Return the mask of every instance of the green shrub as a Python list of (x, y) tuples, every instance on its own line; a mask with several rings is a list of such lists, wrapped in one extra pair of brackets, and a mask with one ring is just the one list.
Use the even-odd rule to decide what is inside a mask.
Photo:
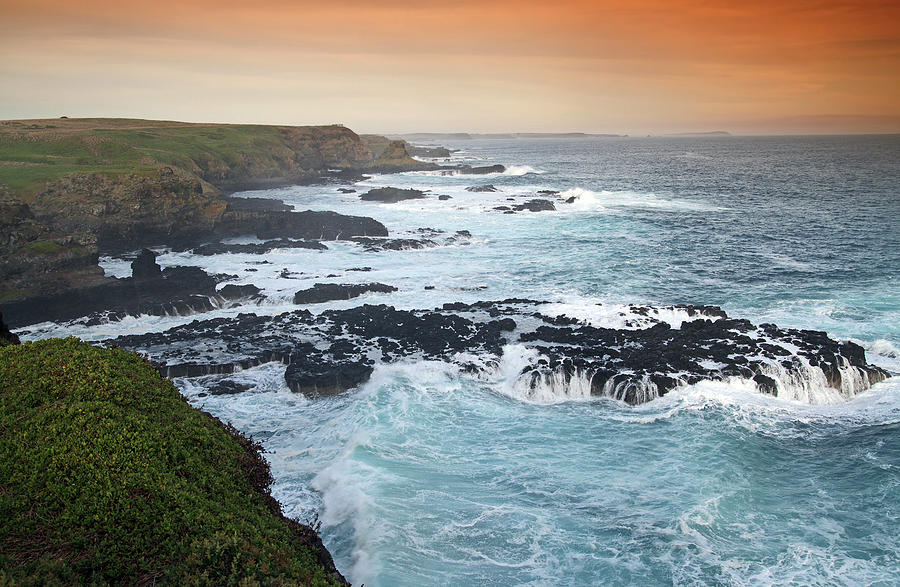
[(204, 585), (335, 584), (340, 580), (323, 567), (321, 544), (312, 530), (284, 517), (268, 488), (272, 478), (259, 445), (210, 415), (189, 406), (169, 380), (163, 379), (146, 359), (127, 351), (95, 347), (70, 337), (0, 348), (0, 584), (86, 584), (155, 583)]

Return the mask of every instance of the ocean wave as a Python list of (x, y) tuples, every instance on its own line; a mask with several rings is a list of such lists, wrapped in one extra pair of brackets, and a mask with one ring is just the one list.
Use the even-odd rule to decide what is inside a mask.
[(500, 360), (485, 362), (478, 366), (477, 377), (491, 384), (496, 391), (511, 398), (531, 403), (546, 404), (604, 398), (641, 405), (689, 388), (702, 390), (737, 389), (742, 393), (751, 392), (757, 397), (763, 397), (784, 404), (811, 405), (829, 405), (842, 404), (872, 388), (873, 384), (864, 370), (848, 365), (841, 367), (841, 389), (831, 386), (823, 370), (800, 359), (802, 365), (789, 370), (779, 363), (773, 361), (763, 367), (762, 374), (774, 380), (778, 396), (764, 394), (756, 382), (750, 379), (739, 377), (712, 378), (706, 381), (689, 384), (684, 376), (667, 373), (679, 382), (676, 388), (667, 394), (661, 394), (650, 373), (639, 374), (624, 371), (611, 376), (601, 372), (604, 378), (602, 387), (595, 381), (598, 371), (575, 368), (546, 369), (547, 361), (537, 349), (518, 344), (505, 345)]
[(878, 339), (872, 342), (860, 341), (856, 341), (865, 348), (867, 352), (873, 353), (881, 356), (895, 359), (900, 358), (900, 349), (890, 341), (883, 339)]
[(546, 173), (546, 171), (537, 169), (528, 165), (509, 165), (501, 175), (514, 176), (522, 176), (530, 174), (538, 174), (538, 175)]
[(684, 200), (661, 198), (652, 193), (643, 193), (631, 191), (614, 191), (604, 190), (598, 191), (577, 187), (563, 191), (559, 196), (566, 201), (572, 199), (571, 207), (580, 211), (601, 211), (611, 208), (626, 207), (665, 210), (720, 211), (725, 208), (723, 208), (699, 202)]

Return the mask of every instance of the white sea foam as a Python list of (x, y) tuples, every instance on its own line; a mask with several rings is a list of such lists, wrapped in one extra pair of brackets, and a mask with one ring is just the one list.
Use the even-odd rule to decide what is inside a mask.
[(348, 446), (345, 456), (324, 469), (312, 481), (311, 486), (322, 494), (323, 511), (321, 519), (324, 526), (337, 526), (346, 523), (351, 525), (354, 544), (352, 551), (352, 565), (347, 574), (355, 582), (371, 584), (378, 571), (377, 558), (374, 553), (379, 536), (378, 526), (373, 511), (373, 501), (366, 489), (376, 482), (380, 471), (350, 458), (359, 443), (355, 442)]
[[(540, 313), (552, 317), (564, 316), (576, 319), (592, 326), (600, 328), (627, 329), (641, 329), (649, 327), (658, 322), (665, 322), (673, 328), (680, 328), (683, 322), (701, 319), (718, 320), (717, 316), (701, 314), (690, 315), (686, 309), (674, 307), (634, 306), (619, 304), (602, 303), (589, 299), (573, 299), (571, 301), (547, 304), (540, 307)], [(647, 308), (646, 315), (637, 312), (638, 308)]]
[(537, 169), (528, 165), (511, 165), (506, 167), (506, 168), (502, 175), (513, 176), (522, 176), (530, 174), (538, 174), (538, 175), (546, 173), (546, 171)]
[(487, 368), (479, 374), (480, 378), (492, 383), (497, 391), (515, 399), (543, 404), (555, 403), (565, 401), (590, 399), (590, 378), (579, 373), (570, 377), (559, 371), (544, 373), (538, 370), (538, 361), (542, 358), (538, 351), (520, 344), (504, 345), (502, 355), (498, 363)]
[(870, 353), (890, 358), (900, 358), (900, 349), (896, 345), (889, 341), (884, 339), (877, 339), (871, 342), (859, 341), (854, 341), (860, 344)]
[(704, 203), (673, 198), (664, 198), (651, 193), (642, 193), (631, 191), (613, 191), (605, 190), (597, 191), (577, 187), (566, 190), (559, 195), (564, 201), (574, 197), (574, 201), (570, 205), (572, 209), (583, 211), (601, 211), (614, 208), (644, 208), (648, 209), (680, 211), (686, 210), (699, 211), (719, 211), (725, 209)]

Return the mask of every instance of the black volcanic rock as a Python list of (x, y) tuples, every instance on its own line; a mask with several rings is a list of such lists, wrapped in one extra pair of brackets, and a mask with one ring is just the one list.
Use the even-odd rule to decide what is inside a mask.
[(385, 226), (372, 218), (344, 215), (329, 211), (307, 211), (298, 212), (230, 212), (223, 215), (222, 221), (217, 227), (216, 234), (222, 238), (252, 234), (261, 239), (341, 240), (356, 236), (387, 236), (388, 232)]
[(487, 185), (471, 186), (464, 189), (469, 192), (481, 193), (488, 192), (497, 192), (500, 190), (491, 184), (485, 184)]
[(522, 204), (514, 205), (512, 210), (519, 211), (525, 211), (525, 210), (533, 212), (548, 211), (555, 211), (556, 209), (554, 204), (550, 200), (542, 199), (533, 199)]
[(438, 158), (447, 158), (451, 156), (451, 153), (456, 151), (443, 147), (415, 146), (407, 143), (406, 148), (408, 155), (415, 157)]
[(285, 204), (283, 201), (269, 198), (241, 197), (232, 197), (227, 197), (227, 204), (226, 211), (246, 211), (269, 212), (285, 212), (292, 211), (295, 207)]
[(506, 167), (497, 163), (496, 165), (474, 167), (466, 165), (460, 166), (453, 168), (456, 173), (464, 175), (482, 175), (496, 173), (502, 173), (506, 171)]
[(384, 250), (414, 250), (438, 246), (436, 241), (428, 239), (396, 238), (382, 238), (360, 237), (355, 237), (350, 240), (363, 246), (367, 252), (372, 252)]
[(151, 279), (158, 278), (161, 274), (161, 268), (156, 262), (157, 253), (145, 248), (139, 254), (135, 260), (131, 264), (133, 279)]
[[(520, 388), (535, 390), (561, 385), (560, 394), (576, 383), (588, 387), (592, 395), (609, 397), (633, 404), (649, 401), (685, 384), (736, 378), (752, 381), (762, 393), (778, 395), (797, 381), (822, 381), (846, 398), (889, 376), (884, 370), (866, 363), (863, 349), (853, 343), (836, 341), (818, 331), (783, 329), (771, 325), (755, 326), (748, 321), (728, 318), (719, 308), (706, 306), (630, 307), (635, 327), (623, 329), (601, 328), (571, 318), (541, 315), (542, 303), (519, 298), (499, 302), (453, 303), (436, 310), (400, 310), (384, 305), (365, 305), (345, 310), (328, 310), (316, 316), (305, 310), (270, 316), (245, 315), (194, 322), (159, 333), (120, 337), (108, 342), (149, 353), (167, 375), (193, 376), (229, 373), (275, 359), (289, 365), (286, 378), (292, 389), (316, 395), (332, 393), (363, 383), (375, 365), (373, 356), (386, 363), (413, 357), (459, 363), (461, 370), (491, 381), (504, 359), (505, 345), (513, 342), (535, 353), (518, 374)], [(662, 310), (683, 312), (694, 316), (676, 328), (656, 318)], [(340, 290), (341, 300), (356, 292)], [(301, 293), (313, 295), (316, 288)]]
[(360, 195), (360, 199), (366, 201), (376, 201), (386, 203), (395, 203), (406, 200), (413, 199), (420, 199), (425, 197), (422, 191), (414, 189), (402, 189), (391, 187), (385, 187), (381, 188), (375, 188), (370, 190), (364, 194)]
[(98, 285), (71, 290), (57, 295), (36, 297), (4, 304), (4, 311), (15, 318), (13, 325), (23, 326), (44, 321), (59, 321), (70, 320), (100, 312), (115, 316), (148, 314), (152, 315), (185, 314), (208, 311), (216, 307), (217, 293), (214, 288), (219, 280), (196, 267), (167, 267), (156, 277), (137, 279), (132, 278), (110, 279)]
[(318, 241), (297, 240), (283, 239), (265, 241), (262, 243), (240, 244), (210, 243), (192, 249), (193, 254), (204, 256), (208, 256), (228, 253), (249, 254), (265, 254), (275, 249), (297, 249), (328, 250), (327, 246)]
[(344, 284), (334, 284), (316, 283), (312, 288), (296, 292), (294, 299), (294, 304), (304, 304), (321, 303), (329, 301), (355, 298), (367, 292), (390, 293), (398, 290), (395, 287), (379, 283), (357, 284), (346, 285)]
[(258, 299), (262, 297), (260, 294), (260, 289), (254, 285), (250, 284), (242, 285), (228, 284), (218, 290), (217, 294), (227, 300), (254, 299)]
[(356, 193), (357, 190), (349, 188), (338, 188), (338, 192), (345, 194)]
[(438, 198), (439, 200), (444, 201), (451, 199), (451, 196), (447, 195), (439, 195)]
[(0, 312), (0, 346), (9, 345), (16, 345), (20, 344), (20, 339), (16, 334), (12, 333), (7, 325), (3, 320), (3, 316)]
[(289, 363), (285, 372), (285, 382), (291, 390), (309, 397), (318, 397), (338, 394), (368, 381), (373, 370), (373, 366), (360, 362), (333, 362), (323, 361), (314, 353), (299, 351), (291, 354)]

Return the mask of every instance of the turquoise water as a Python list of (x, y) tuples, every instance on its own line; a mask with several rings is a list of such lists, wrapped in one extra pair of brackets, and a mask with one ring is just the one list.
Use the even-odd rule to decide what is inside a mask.
[[(450, 364), (412, 361), (378, 368), (370, 382), (341, 396), (310, 401), (285, 389), (281, 364), (266, 364), (238, 375), (255, 387), (239, 396), (204, 396), (203, 379), (176, 381), (190, 400), (265, 442), (276, 479), (274, 492), (290, 516), (323, 521), (322, 534), (339, 567), (352, 582), (375, 586), (431, 585), (750, 584), (891, 585), (900, 577), (900, 384), (893, 378), (846, 402), (807, 404), (762, 395), (749, 382), (729, 381), (686, 387), (636, 408), (602, 398), (590, 401), (530, 400), (517, 394), (509, 376), (486, 382), (461, 374)], [(256, 312), (275, 313), (290, 309), (292, 292), (317, 282), (377, 281), (397, 286), (400, 291), (322, 305), (322, 309), (380, 302), (406, 308), (433, 308), (446, 302), (525, 297), (555, 301), (554, 312), (616, 327), (625, 304), (717, 304), (734, 317), (818, 330), (863, 344), (870, 361), (900, 375), (900, 137), (764, 137), (474, 141), (446, 145), (463, 149), (453, 160), (475, 164), (503, 163), (509, 172), (482, 177), (411, 174), (372, 177), (356, 189), (388, 185), (429, 189), (431, 198), (392, 205), (365, 203), (330, 186), (286, 188), (251, 194), (283, 199), (301, 209), (328, 209), (378, 218), (397, 236), (411, 236), (421, 227), (472, 232), (462, 243), (414, 251), (365, 252), (355, 245), (329, 243), (330, 251), (273, 251), (266, 266), (250, 255), (197, 256), (166, 252), (162, 264), (197, 264), (214, 272), (238, 273), (270, 297)], [(144, 318), (103, 326), (47, 325), (30, 336), (73, 333), (92, 339), (163, 328), (195, 318)], [(539, 190), (556, 190), (574, 203), (556, 202), (557, 212), (502, 214), (492, 208), (541, 196)], [(110, 274), (127, 274), (127, 261), (103, 260)], [(471, 194), (464, 187), (489, 183), (500, 191)], [(299, 279), (284, 280), (282, 267), (301, 273)], [(342, 270), (369, 265), (365, 275)], [(248, 308), (213, 312), (226, 317)]]

